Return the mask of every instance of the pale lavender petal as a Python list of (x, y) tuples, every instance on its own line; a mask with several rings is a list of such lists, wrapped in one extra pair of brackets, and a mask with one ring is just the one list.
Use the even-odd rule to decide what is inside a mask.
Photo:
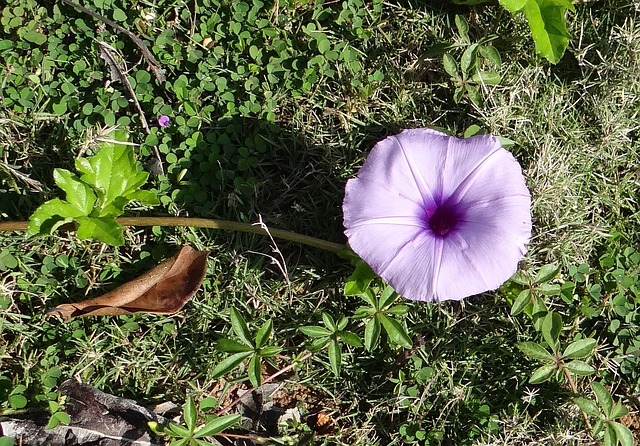
[[(359, 172), (358, 177), (350, 182), (363, 180), (371, 183), (375, 183), (382, 187), (388, 187), (401, 196), (421, 205), (425, 199), (433, 201), (431, 190), (435, 188), (432, 172), (424, 172), (419, 168), (425, 164), (430, 165), (442, 158), (438, 156), (429, 156), (429, 151), (415, 150), (429, 143), (429, 136), (418, 134), (413, 134), (409, 131), (405, 131), (397, 135), (388, 137), (377, 143), (373, 148)], [(446, 150), (446, 144), (440, 147), (440, 151)], [(438, 169), (438, 165), (433, 165), (434, 172)], [(436, 135), (441, 135), (437, 132), (432, 133)], [(423, 158), (427, 156), (427, 161)]]
[(401, 294), (412, 299), (429, 301), (462, 298), (496, 288), (512, 275), (525, 252), (531, 230), (530, 197), (519, 165), (511, 155), (502, 148), (495, 137), (484, 135), (462, 140), (431, 130), (415, 128), (385, 139), (375, 146), (357, 178), (348, 182), (344, 201), (345, 231), (352, 249)]

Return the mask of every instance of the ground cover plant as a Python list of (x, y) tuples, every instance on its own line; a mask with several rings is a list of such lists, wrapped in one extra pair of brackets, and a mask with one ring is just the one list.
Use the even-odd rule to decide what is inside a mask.
[[(186, 444), (631, 444), (638, 443), (640, 248), (638, 117), (640, 110), (640, 5), (630, 0), (583, 2), (372, 1), (168, 1), (86, 0), (79, 4), (69, 1), (9, 0), (0, 14), (0, 223), (15, 230), (0, 232), (0, 424), (44, 412), (49, 428), (73, 425), (60, 384), (70, 378), (150, 407), (171, 402), (166, 422), (147, 426), (159, 443)], [(354, 178), (376, 142), (407, 128), (429, 128), (459, 137), (492, 133), (520, 164), (531, 196), (532, 235), (516, 274), (500, 288), (461, 301), (415, 302), (401, 297), (350, 252), (335, 253), (345, 242), (342, 207), (347, 181)], [(186, 245), (209, 253), (202, 287), (176, 315), (142, 313), (76, 318), (66, 322), (45, 315), (52, 308), (101, 295), (145, 273)], [(214, 219), (241, 223), (239, 231), (219, 231), (196, 223), (129, 225), (120, 216)], [(531, 18), (539, 6), (552, 5), (551, 53), (543, 53)], [(330, 242), (312, 246), (286, 239), (283, 229)], [(103, 182), (126, 172), (113, 190)], [(255, 387), (251, 403), (244, 393)]]

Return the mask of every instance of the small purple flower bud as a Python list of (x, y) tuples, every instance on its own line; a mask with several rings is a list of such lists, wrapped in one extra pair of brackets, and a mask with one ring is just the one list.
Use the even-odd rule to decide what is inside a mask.
[(158, 125), (161, 127), (166, 127), (170, 125), (172, 123), (171, 122), (170, 118), (166, 115), (160, 115), (157, 120)]

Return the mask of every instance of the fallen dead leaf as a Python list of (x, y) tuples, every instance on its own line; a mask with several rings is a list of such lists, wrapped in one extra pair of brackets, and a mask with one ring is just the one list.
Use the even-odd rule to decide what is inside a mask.
[(119, 315), (143, 312), (161, 314), (173, 314), (180, 310), (198, 289), (205, 275), (208, 251), (197, 251), (186, 245), (175, 255), (159, 264), (141, 276), (103, 295), (77, 303), (60, 305), (48, 311), (47, 316), (59, 316), (66, 322), (73, 318), (83, 316), (96, 316)]

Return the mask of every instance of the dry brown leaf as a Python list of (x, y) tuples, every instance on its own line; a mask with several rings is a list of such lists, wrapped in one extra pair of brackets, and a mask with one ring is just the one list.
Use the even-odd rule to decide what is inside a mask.
[(197, 251), (186, 245), (175, 255), (159, 264), (141, 276), (105, 294), (95, 298), (72, 304), (62, 304), (48, 311), (47, 316), (60, 316), (65, 322), (75, 317), (86, 316), (94, 316), (119, 315), (143, 312), (161, 314), (173, 314), (180, 310), (198, 289), (205, 275), (208, 251)]

